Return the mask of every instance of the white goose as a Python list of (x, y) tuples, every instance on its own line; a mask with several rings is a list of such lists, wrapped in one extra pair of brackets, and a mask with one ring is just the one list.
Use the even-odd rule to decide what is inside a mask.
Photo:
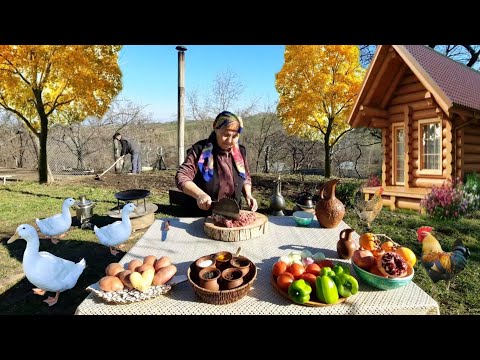
[(23, 255), (23, 269), (27, 279), (38, 288), (33, 288), (33, 292), (38, 295), (43, 295), (48, 291), (57, 293), (55, 297), (49, 297), (43, 301), (50, 306), (56, 304), (58, 300), (60, 292), (73, 288), (86, 266), (85, 260), (83, 259), (77, 263), (55, 256), (48, 252), (43, 251), (39, 253), (39, 239), (37, 231), (33, 226), (26, 224), (18, 226), (15, 233), (6, 243), (11, 243), (20, 238), (26, 240), (27, 245)]
[(116, 250), (112, 247), (127, 241), (131, 234), (132, 230), (131, 223), (129, 215), (132, 212), (138, 213), (136, 207), (133, 203), (128, 203), (123, 207), (122, 212), (122, 220), (113, 223), (100, 228), (94, 225), (94, 231), (101, 244), (109, 246), (111, 254), (115, 256), (120, 252)]
[(62, 209), (62, 213), (60, 213), (44, 219), (36, 219), (36, 223), (41, 232), (48, 237), (50, 237), (52, 243), (56, 244), (60, 241), (53, 238), (54, 236), (61, 235), (68, 231), (71, 226), (72, 220), (69, 208), (76, 202), (73, 198), (68, 198), (63, 201)]

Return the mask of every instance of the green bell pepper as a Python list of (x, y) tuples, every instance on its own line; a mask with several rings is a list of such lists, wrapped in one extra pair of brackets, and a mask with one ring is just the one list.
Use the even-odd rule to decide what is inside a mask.
[(311, 286), (303, 279), (299, 279), (292, 282), (289, 287), (288, 290), (289, 297), (295, 302), (301, 304), (303, 304), (310, 300), (310, 294), (312, 290)]
[(343, 273), (338, 275), (337, 275), (334, 280), (335, 283), (338, 291), (339, 295), (343, 297), (348, 297), (357, 293), (359, 288), (358, 281), (352, 276), (348, 274)]
[(333, 278), (335, 276), (335, 272), (329, 267), (322, 267), (320, 271), (320, 276), (324, 276), (325, 275), (329, 276)]
[(339, 300), (339, 296), (337, 288), (334, 281), (331, 277), (326, 275), (316, 277), (316, 293), (317, 297), (321, 302), (329, 304), (334, 304)]
[(336, 276), (343, 273), (350, 274), (350, 270), (348, 266), (340, 264), (336, 264), (333, 268), (333, 270)]

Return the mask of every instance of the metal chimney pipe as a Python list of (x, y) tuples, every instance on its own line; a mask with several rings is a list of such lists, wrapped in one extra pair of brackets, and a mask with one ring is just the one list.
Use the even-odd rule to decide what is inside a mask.
[(184, 137), (185, 117), (184, 112), (185, 90), (184, 84), (185, 82), (185, 78), (184, 74), (185, 70), (185, 52), (187, 48), (183, 46), (177, 46), (176, 49), (178, 52), (178, 117), (178, 167), (183, 163), (185, 157), (184, 142)]

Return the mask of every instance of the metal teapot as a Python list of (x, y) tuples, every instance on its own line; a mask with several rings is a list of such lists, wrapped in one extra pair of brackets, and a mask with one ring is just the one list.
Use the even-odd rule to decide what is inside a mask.
[(314, 207), (313, 198), (313, 194), (307, 191), (303, 191), (305, 192), (300, 193), (297, 198), (296, 201), (296, 205), (301, 208), (304, 209), (313, 209)]
[(90, 226), (89, 220), (93, 215), (93, 208), (94, 208), (96, 204), (92, 201), (88, 200), (87, 201), (84, 195), (80, 196), (80, 200), (75, 202), (74, 207), (76, 211), (76, 216), (79, 221), (80, 221), (82, 229), (91, 227)]

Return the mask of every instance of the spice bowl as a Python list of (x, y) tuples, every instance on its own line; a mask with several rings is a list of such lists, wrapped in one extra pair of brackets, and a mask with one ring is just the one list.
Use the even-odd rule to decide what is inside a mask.
[[(187, 278), (194, 292), (199, 299), (204, 302), (216, 305), (228, 304), (237, 301), (249, 293), (256, 278), (257, 272), (257, 268), (254, 263), (247, 258), (241, 257), (248, 260), (248, 272), (244, 276), (241, 269), (233, 267), (228, 260), (226, 267), (222, 272), (218, 269), (218, 261), (216, 268), (210, 267), (197, 271), (197, 267), (196, 263), (199, 259), (216, 255), (217, 254), (206, 255), (192, 262), (187, 271)], [(200, 277), (214, 269), (221, 274), (223, 273), (225, 276), (220, 275), (217, 279), (219, 286), (217, 290), (212, 290), (205, 287), (205, 278), (201, 281)], [(234, 284), (237, 279), (239, 284)], [(216, 286), (214, 284), (212, 288)]]
[(195, 266), (198, 272), (199, 272), (203, 269), (209, 267), (216, 267), (216, 263), (215, 259), (213, 255), (207, 255), (201, 257), (195, 261)]
[(229, 267), (229, 263), (233, 256), (234, 255), (230, 252), (226, 251), (222, 251), (214, 254), (214, 259), (216, 263), (216, 267), (219, 269), (223, 271), (225, 269)]
[(251, 263), (249, 259), (243, 256), (234, 256), (230, 261), (230, 265), (232, 268), (236, 268), (241, 270), (244, 277), (249, 271), (250, 267), (250, 263)]
[(203, 269), (198, 273), (199, 281), (199, 286), (200, 286), (205, 289), (213, 291), (218, 291), (220, 287), (219, 281), (220, 277), (222, 274), (219, 269), (218, 269), (214, 267), (207, 267)]

